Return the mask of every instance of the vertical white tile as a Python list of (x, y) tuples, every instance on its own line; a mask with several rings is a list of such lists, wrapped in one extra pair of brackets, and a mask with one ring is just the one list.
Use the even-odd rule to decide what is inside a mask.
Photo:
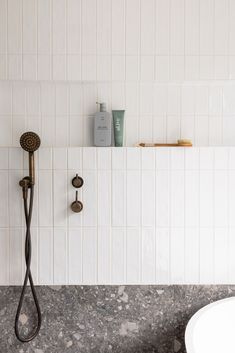
[(200, 75), (200, 79), (203, 80), (210, 80), (214, 78), (214, 57), (211, 55), (202, 55), (199, 57)]
[(176, 55), (183, 55), (184, 53), (184, 1), (182, 0), (178, 0), (174, 1), (171, 1), (170, 23), (171, 35), (171, 40), (170, 44), (171, 54)]
[(0, 275), (0, 284), (3, 285), (8, 285), (9, 283), (9, 230), (7, 229), (1, 229), (0, 232), (0, 264), (1, 268)]
[(53, 148), (53, 169), (58, 170), (62, 170), (67, 169), (67, 148), (62, 148), (63, 147), (59, 148)]
[(128, 148), (126, 149), (127, 153), (127, 169), (130, 170), (139, 170), (140, 166), (141, 158), (141, 148)]
[(153, 228), (142, 228), (142, 280), (141, 280), (143, 284), (155, 283), (156, 274), (156, 270), (155, 257), (156, 257), (155, 252), (156, 247), (155, 242), (155, 229)]
[(111, 207), (110, 209), (111, 202), (111, 172), (109, 171), (98, 171), (98, 184), (97, 188), (98, 192), (98, 225), (101, 226), (107, 226), (111, 225)]
[(69, 260), (68, 264), (69, 268), (68, 271), (69, 275), (69, 279), (68, 280), (69, 284), (81, 284), (82, 282), (82, 230), (81, 228), (78, 228), (74, 229), (69, 229), (68, 238), (68, 252)]
[(141, 212), (140, 208), (141, 202), (141, 179), (140, 172), (138, 171), (127, 171), (126, 190), (127, 214), (127, 226), (137, 226), (140, 224)]
[(235, 54), (235, 50), (234, 39), (233, 41), (235, 34), (235, 25), (232, 19), (234, 19), (233, 18), (235, 14), (235, 5), (233, 1), (230, 1), (229, 4), (229, 53), (230, 55), (234, 55)]
[[(19, 54), (9, 54), (8, 57), (8, 79), (11, 80), (22, 80), (23, 76), (23, 65), (25, 66), (25, 63), (23, 64), (23, 57)], [(26, 60), (26, 59), (24, 60), (25, 62)], [(33, 75), (32, 77), (34, 77)]]
[(28, 54), (32, 54), (36, 53), (37, 38), (36, 33), (36, 26), (37, 22), (36, 11), (36, 0), (23, 0), (23, 52)]
[(141, 0), (141, 54), (149, 55), (153, 55), (155, 50), (154, 36), (155, 32), (155, 1), (153, 0)]
[(51, 170), (52, 168), (52, 150), (51, 148), (41, 147), (39, 151), (39, 169), (42, 170)]
[(55, 94), (57, 95), (55, 96), (56, 102), (56, 115), (59, 116), (59, 115), (66, 116), (68, 113), (68, 85), (62, 84), (56, 84), (55, 90), (56, 90)]
[(199, 226), (199, 173), (198, 171), (190, 170), (186, 170), (185, 173), (185, 226), (188, 227), (194, 227)]
[(52, 228), (46, 228), (43, 227), (39, 228), (39, 262), (38, 267), (39, 265), (39, 284), (47, 285), (49, 284), (53, 284), (53, 232)]
[(140, 232), (139, 228), (128, 228), (126, 234), (126, 282), (129, 284), (138, 284), (140, 281)]
[(73, 147), (75, 148), (68, 148), (68, 169), (72, 169), (77, 170), (78, 173), (81, 172), (82, 168), (82, 148), (78, 147)]
[(83, 148), (83, 169), (86, 170), (92, 170), (96, 169), (96, 153), (97, 149), (92, 147), (88, 148)]
[(72, 147), (83, 146), (84, 144), (83, 140), (84, 135), (83, 137), (84, 120), (83, 117), (76, 117), (70, 116), (69, 125), (69, 145)]
[(121, 55), (114, 55), (112, 56), (111, 73), (112, 81), (125, 81), (125, 56)]
[(229, 150), (225, 147), (219, 148), (221, 147), (215, 147), (214, 150), (214, 169), (217, 170), (227, 170), (228, 168), (228, 162), (229, 154)]
[(66, 80), (66, 58), (65, 54), (54, 54), (52, 58), (52, 76), (53, 80), (58, 81), (62, 81)]
[(22, 283), (22, 268), (24, 259), (23, 256), (23, 247), (24, 249), (23, 242), (23, 230), (20, 228), (11, 228), (9, 236), (10, 236), (9, 243), (9, 258), (10, 262), (9, 271), (9, 284), (12, 285), (21, 285)]
[(215, 284), (227, 284), (228, 282), (228, 252), (229, 248), (228, 243), (228, 229), (226, 228), (215, 228), (214, 253), (214, 280)]
[(161, 55), (165, 55), (169, 54), (170, 42), (170, 5), (171, 1), (169, 0), (157, 0), (156, 3), (156, 54)]
[[(34, 283), (38, 284), (39, 278), (39, 248), (38, 244), (39, 240), (38, 233), (39, 232), (38, 228), (34, 227), (33, 226), (31, 232), (32, 250), (32, 254), (31, 267), (31, 271), (34, 282)], [(26, 268), (27, 267), (24, 267), (24, 272)]]
[(9, 190), (9, 208), (11, 211), (9, 215), (10, 221), (10, 226), (17, 227), (23, 226), (22, 225), (22, 191), (19, 186), (19, 182), (22, 178), (22, 171), (17, 171), (13, 170), (15, 171), (9, 171), (9, 185), (12, 185), (11, 186)]
[(41, 86), (41, 111), (42, 115), (49, 116), (53, 116), (55, 113), (55, 87), (53, 84), (47, 83), (42, 83)]
[(213, 24), (214, 2), (211, 0), (202, 0), (204, 1), (200, 1), (200, 54), (203, 55), (213, 55), (213, 42), (214, 44), (213, 37)]
[(225, 0), (222, 4), (220, 0), (215, 0), (214, 5), (214, 12), (215, 10), (214, 19), (214, 27), (215, 25), (214, 32), (214, 51), (215, 55), (227, 55), (228, 51), (229, 27), (229, 0)]
[(184, 172), (182, 171), (172, 171), (171, 174), (171, 211), (170, 209), (171, 217), (171, 225), (174, 227), (182, 227), (184, 226), (185, 214), (185, 207), (184, 196), (185, 192), (184, 187)]
[(5, 79), (9, 78), (9, 74), (7, 78), (7, 60), (6, 55), (4, 55), (0, 54), (0, 78), (1, 80), (5, 80)]
[(53, 0), (53, 11), (52, 15), (53, 31), (53, 41), (52, 39), (53, 45), (53, 53), (56, 54), (64, 54), (66, 51), (66, 4), (65, 0)]
[(155, 170), (155, 149), (153, 148), (143, 148), (141, 151), (141, 166), (142, 170)]
[(8, 157), (8, 148), (1, 148), (0, 151), (0, 170), (3, 170), (8, 169), (9, 164)]
[(153, 119), (153, 139), (154, 143), (166, 143), (166, 133), (167, 127), (166, 129), (167, 117), (165, 116), (161, 116), (163, 117), (158, 117)]
[[(39, 194), (39, 225), (40, 227), (45, 226), (52, 226), (53, 224), (53, 210), (52, 179), (52, 172), (47, 170), (42, 170), (38, 172)], [(55, 192), (60, 192), (56, 190), (55, 190)]]
[(82, 53), (84, 54), (88, 54), (92, 55), (96, 54), (96, 34), (97, 26), (96, 21), (97, 9), (96, 4), (97, 3), (92, 0), (87, 0), (82, 2)]
[(9, 257), (10, 261), (9, 272), (9, 284), (12, 285), (21, 285), (22, 283), (22, 271), (23, 261), (25, 261), (23, 255), (23, 232), (21, 228), (11, 228), (9, 236), (10, 236), (9, 245), (10, 243), (9, 250)]
[(68, 121), (69, 121), (67, 116), (58, 116), (56, 117), (55, 126), (55, 146), (59, 147), (60, 146), (68, 146), (69, 138), (69, 130)]
[(209, 284), (214, 283), (214, 279), (213, 281), (214, 275), (214, 236), (213, 229), (211, 228), (205, 228), (201, 227), (200, 230), (200, 284)]
[[(97, 54), (102, 54), (102, 55), (106, 54), (111, 54), (111, 27), (112, 29), (111, 22), (111, 1), (109, 0), (99, 0), (97, 8)], [(93, 5), (94, 7), (94, 2)]]
[(167, 143), (176, 143), (180, 134), (180, 117), (178, 116), (170, 116), (170, 114), (167, 118)]
[(171, 270), (171, 284), (180, 284), (185, 283), (185, 260), (184, 256), (185, 250), (185, 246), (184, 229), (182, 228), (172, 228), (171, 231), (170, 239), (171, 255), (171, 264), (170, 262), (171, 267), (170, 272)]
[(1, 115), (11, 115), (12, 111), (12, 87), (11, 83), (6, 82), (0, 84), (0, 107)]
[(0, 5), (0, 52), (1, 54), (6, 53), (7, 49), (7, 0), (1, 0)]
[(53, 284), (66, 284), (67, 282), (67, 230), (63, 228), (56, 228), (55, 226), (54, 231), (54, 244), (53, 242), (54, 248), (53, 258), (54, 260), (54, 275)]
[(39, 54), (49, 54), (51, 49), (51, 1), (43, 0), (39, 0), (37, 6), (37, 39), (38, 43), (37, 45)]
[(200, 205), (199, 203), (200, 211), (200, 226), (203, 227), (211, 227), (213, 224), (213, 172), (211, 171), (202, 171), (201, 169), (200, 174)]
[(67, 175), (66, 171), (58, 170), (54, 173), (53, 178), (53, 192), (54, 214), (53, 213), (54, 220), (54, 226), (57, 227), (65, 227), (67, 224), (67, 210), (68, 206), (67, 201)]
[(112, 225), (115, 226), (125, 226), (126, 222), (126, 172), (124, 171), (113, 171), (112, 174)]
[(100, 149), (97, 149), (97, 168), (100, 170), (110, 170), (111, 168), (111, 149), (109, 148), (104, 148)]
[(227, 253), (228, 259), (228, 282), (229, 284), (233, 284), (234, 283), (235, 273), (235, 260), (234, 256), (235, 246), (235, 238), (234, 234), (235, 230), (232, 226), (228, 231), (228, 245), (229, 243), (228, 251), (228, 255)]
[(171, 169), (174, 170), (183, 170), (184, 168), (185, 152), (184, 148), (171, 148), (170, 152), (171, 154)]
[(196, 116), (195, 119), (195, 144), (201, 146), (208, 146), (209, 142), (209, 120), (208, 116)]
[(200, 72), (199, 63), (199, 56), (185, 56), (185, 80), (198, 80), (199, 78), (199, 70)]
[(228, 176), (227, 171), (215, 171), (214, 174), (214, 223), (215, 227), (224, 227), (228, 226)]
[(234, 215), (235, 209), (235, 172), (234, 170), (230, 170), (228, 173), (228, 181), (229, 185), (228, 194), (228, 205), (229, 211), (228, 216), (229, 214), (229, 225), (230, 227), (234, 227), (235, 223)]
[(142, 171), (142, 198), (141, 202), (142, 208), (141, 212), (142, 216), (142, 226), (149, 227), (149, 226), (154, 227), (155, 225), (155, 218), (156, 214), (155, 207), (155, 194), (156, 196), (155, 187), (155, 172), (153, 171)]
[(83, 250), (83, 283), (86, 284), (96, 284), (97, 282), (97, 229), (95, 228), (83, 228), (83, 240), (82, 238)]
[(182, 87), (182, 97), (181, 95), (182, 103), (182, 114), (185, 115), (193, 115), (195, 112), (195, 86), (192, 85), (188, 86), (188, 85)]
[(216, 116), (214, 117), (210, 116), (209, 119), (209, 145), (212, 146), (218, 146), (222, 145), (223, 137), (223, 118), (220, 116)]
[(170, 75), (170, 57), (165, 55), (166, 56), (161, 55), (155, 57), (155, 77), (156, 81), (162, 81), (164, 82), (169, 81)]
[(135, 55), (139, 54), (140, 46), (140, 0), (126, 0), (126, 54), (129, 55)]
[(111, 232), (110, 228), (106, 227), (99, 227), (98, 230), (98, 270), (97, 268), (98, 274), (98, 284), (107, 284), (111, 283)]
[(199, 229), (197, 228), (186, 228), (185, 231), (185, 283), (190, 284), (198, 284), (199, 282)]
[(189, 55), (198, 55), (199, 53), (199, 37), (200, 39), (199, 32), (199, 14), (200, 2), (197, 0), (189, 0), (185, 2), (185, 53)]
[(126, 254), (125, 244), (126, 234), (124, 229), (120, 228), (112, 228), (112, 243), (111, 248), (112, 250), (111, 255), (112, 261), (111, 266), (112, 270), (111, 275), (111, 280), (113, 284), (121, 284), (125, 283), (126, 279), (125, 262), (125, 252)]
[(25, 85), (21, 83), (15, 83), (13, 84), (12, 99), (12, 110), (13, 114), (18, 115), (24, 115), (26, 112), (26, 92)]
[(126, 149), (124, 148), (112, 148), (112, 169), (115, 170), (121, 170), (126, 168)]
[(156, 283), (161, 284), (169, 284), (170, 282), (170, 248), (169, 229), (167, 228), (156, 228)]
[(112, 0), (111, 8), (112, 7), (111, 13), (112, 31), (112, 35), (111, 39), (112, 43), (112, 54), (115, 55), (124, 55), (125, 53), (125, 0), (122, 0), (118, 1)]
[(169, 169), (170, 155), (170, 149), (166, 148), (159, 148), (155, 150), (156, 158), (156, 169), (159, 170), (167, 170)]
[(9, 169), (12, 170), (16, 170), (23, 169), (23, 154), (22, 149), (18, 148), (10, 148), (9, 151)]
[(199, 149), (200, 157), (200, 169), (203, 170), (212, 170), (214, 165), (214, 148), (201, 148)]
[(81, 33), (82, 35), (81, 28), (81, 5), (82, 1), (80, 0), (68, 0), (67, 5), (68, 12), (67, 13), (67, 43), (67, 47), (68, 53), (72, 54), (76, 54), (81, 53)]
[(8, 16), (7, 20), (8, 26), (8, 53), (10, 53), (17, 54), (22, 52), (22, 0), (9, 0), (8, 3)]
[(168, 171), (157, 171), (156, 176), (156, 226), (161, 227), (166, 227), (169, 225), (170, 207), (169, 197), (170, 193), (170, 184), (169, 180)]
[(92, 171), (83, 171), (83, 177), (84, 181), (83, 190), (83, 205), (84, 207), (82, 212), (83, 214), (83, 225), (86, 226), (96, 226), (97, 224), (97, 208), (94, 206), (97, 205), (97, 176), (96, 172)]

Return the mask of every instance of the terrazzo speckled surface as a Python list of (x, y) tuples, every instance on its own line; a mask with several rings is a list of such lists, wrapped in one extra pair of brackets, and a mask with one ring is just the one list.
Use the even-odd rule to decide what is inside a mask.
[[(130, 353), (185, 353), (184, 338), (185, 327), (189, 319), (198, 309), (211, 302), (226, 297), (235, 296), (235, 286), (76, 286), (46, 287), (37, 287), (43, 318), (42, 326), (39, 336), (32, 342), (23, 344), (17, 341), (14, 335), (14, 318), (21, 287), (0, 287), (0, 353), (97, 353), (101, 352)], [(34, 317), (28, 313), (31, 306), (31, 298), (27, 296), (21, 317), (21, 329), (27, 332), (28, 326), (33, 323)]]

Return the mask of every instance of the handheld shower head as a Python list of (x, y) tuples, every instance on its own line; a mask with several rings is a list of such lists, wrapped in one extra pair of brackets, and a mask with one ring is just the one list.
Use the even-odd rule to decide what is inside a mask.
[(29, 152), (29, 172), (30, 184), (33, 185), (34, 185), (35, 181), (34, 158), (34, 153), (40, 146), (41, 142), (39, 137), (36, 133), (32, 132), (26, 132), (21, 136), (20, 140), (20, 144), (23, 149), (28, 152)]
[(26, 132), (21, 136), (20, 140), (20, 144), (23, 149), (28, 152), (32, 153), (36, 151), (40, 146), (41, 142), (39, 137), (36, 133), (32, 132)]

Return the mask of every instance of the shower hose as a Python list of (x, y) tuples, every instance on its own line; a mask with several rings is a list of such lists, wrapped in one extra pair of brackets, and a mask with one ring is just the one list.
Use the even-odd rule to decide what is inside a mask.
[[(23, 187), (24, 210), (26, 226), (25, 250), (26, 270), (21, 294), (16, 314), (15, 321), (15, 333), (17, 338), (22, 342), (28, 342), (32, 340), (36, 337), (39, 332), (41, 325), (41, 312), (36, 292), (34, 285), (30, 267), (31, 263), (31, 256), (32, 252), (31, 245), (31, 235), (30, 230), (32, 215), (33, 206), (34, 190), (34, 185), (30, 185), (30, 192), (29, 207), (27, 199), (28, 189), (26, 185), (26, 191)], [(25, 296), (27, 284), (29, 280), (33, 298), (35, 304), (37, 315), (37, 324), (32, 333), (27, 336), (22, 336), (19, 332), (19, 320), (22, 307)]]

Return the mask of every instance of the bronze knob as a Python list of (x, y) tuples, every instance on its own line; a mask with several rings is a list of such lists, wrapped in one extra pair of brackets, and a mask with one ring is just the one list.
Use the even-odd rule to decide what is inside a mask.
[(83, 207), (83, 205), (81, 201), (78, 201), (78, 191), (76, 191), (76, 200), (71, 204), (71, 208), (73, 212), (78, 213), (82, 211)]
[(72, 180), (72, 184), (75, 188), (79, 188), (82, 187), (84, 182), (82, 178), (76, 174), (76, 175)]

